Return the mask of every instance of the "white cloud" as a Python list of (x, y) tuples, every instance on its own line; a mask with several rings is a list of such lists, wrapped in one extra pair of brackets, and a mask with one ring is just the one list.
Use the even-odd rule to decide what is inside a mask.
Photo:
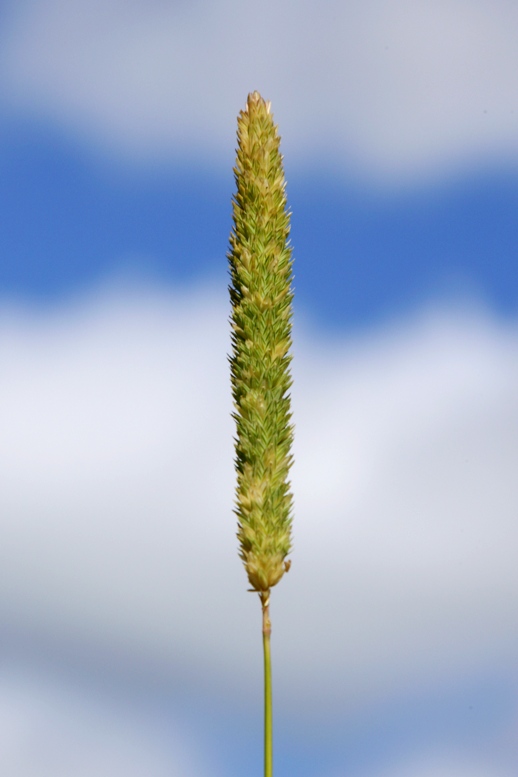
[[(226, 356), (228, 342), (226, 302), (209, 290), (184, 295), (108, 293), (82, 306), (40, 315), (6, 308), (0, 322), (0, 570), (0, 618), (3, 623), (52, 635), (67, 635), (169, 673), (191, 671), (202, 683), (220, 682), (248, 696), (255, 691), (260, 675), (259, 604), (248, 592), (237, 554), (233, 515), (232, 429)], [(296, 333), (294, 404), (297, 435), (294, 488), (296, 502), (294, 566), (272, 597), (278, 700), (336, 702), (349, 710), (393, 691), (436, 682), (457, 682), (492, 665), (514, 663), (518, 633), (515, 608), (518, 573), (516, 561), (518, 482), (518, 330), (494, 323), (479, 312), (435, 310), (421, 319), (361, 338), (332, 343), (319, 334)]]
[(515, 772), (509, 770), (505, 767), (498, 767), (494, 762), (490, 763), (485, 760), (477, 762), (468, 756), (448, 756), (438, 757), (433, 755), (429, 756), (425, 755), (397, 765), (395, 769), (386, 770), (378, 777), (510, 777)]
[[(511, 657), (518, 636), (510, 615), (516, 581), (512, 547), (514, 541), (517, 488), (513, 473), (518, 463), (518, 405), (513, 397), (518, 375), (517, 331), (499, 329), (475, 313), (438, 310), (420, 321), (355, 344), (336, 346), (332, 352), (321, 342), (299, 356), (299, 386), (305, 388), (298, 399), (298, 464), (295, 481), (299, 518), (300, 577), (296, 593), (311, 614), (312, 627), (297, 650), (309, 661), (318, 654), (324, 665), (334, 666), (336, 677), (345, 678), (351, 666), (362, 679), (360, 696), (369, 683), (397, 687), (418, 677), (460, 676), (490, 654)], [(348, 691), (354, 695), (354, 678), (348, 678)], [(339, 681), (335, 686), (338, 697), (345, 692)], [(287, 608), (284, 618), (296, 620)]]
[(61, 122), (130, 160), (192, 155), (229, 163), (233, 154), (236, 114), (251, 89), (258, 88), (271, 100), (282, 131), (285, 150), (293, 164), (349, 169), (374, 180), (391, 182), (445, 174), (452, 168), (493, 159), (515, 162), (518, 155), (517, 50), (515, 38), (518, 8), (507, 0), (445, 0), (441, 2), (364, 0), (323, 4), (306, 0), (266, 0), (260, 5), (230, 0), (192, 2), (93, 0), (26, 0), (4, 25), (0, 62), (0, 91), (5, 105)]
[(394, 768), (390, 768), (379, 773), (375, 777), (511, 777), (512, 772), (506, 768), (497, 765), (493, 762), (488, 762), (484, 759), (476, 761), (469, 757), (425, 755), (400, 763)]
[(154, 731), (146, 715), (129, 708), (127, 704), (114, 704), (84, 688), (61, 682), (56, 679), (22, 671), (3, 662), (0, 678), (0, 771), (11, 777), (105, 777), (200, 777), (208, 773), (202, 765), (202, 759), (188, 749), (189, 736), (179, 727), (169, 722), (167, 743), (159, 730)]

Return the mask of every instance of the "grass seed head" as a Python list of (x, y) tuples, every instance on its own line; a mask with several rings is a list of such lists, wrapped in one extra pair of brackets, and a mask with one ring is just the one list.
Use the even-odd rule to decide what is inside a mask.
[(231, 377), (237, 433), (235, 462), (237, 474), (236, 509), (240, 554), (253, 590), (266, 592), (279, 581), (290, 565), (285, 559), (291, 548), (292, 497), (288, 477), (292, 461), (291, 450), (293, 436), (289, 390), (291, 385), (290, 362), (292, 303), (292, 252), (289, 242), (289, 220), (279, 135), (268, 103), (256, 92), (252, 92), (238, 118), (236, 165), (234, 171), (237, 190), (233, 199), (233, 227), (230, 237), (229, 259), (232, 338)]

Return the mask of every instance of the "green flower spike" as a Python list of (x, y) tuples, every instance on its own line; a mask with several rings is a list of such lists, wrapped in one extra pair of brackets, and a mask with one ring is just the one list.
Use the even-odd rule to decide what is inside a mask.
[(285, 559), (291, 549), (291, 525), (292, 497), (288, 480), (293, 432), (288, 391), (291, 385), (290, 362), (292, 303), (292, 260), (289, 242), (289, 221), (279, 136), (270, 109), (258, 92), (252, 92), (238, 118), (238, 144), (236, 165), (234, 169), (237, 191), (233, 200), (233, 229), (230, 236), (229, 264), (232, 283), (230, 287), (232, 336), (231, 375), (237, 432), (236, 443), (236, 466), (237, 474), (236, 507), (240, 553), (252, 590), (259, 593), (263, 609), (263, 639), (265, 655), (265, 776), (272, 775), (271, 732), (270, 638), (269, 599), (271, 587), (277, 584), (290, 565)]

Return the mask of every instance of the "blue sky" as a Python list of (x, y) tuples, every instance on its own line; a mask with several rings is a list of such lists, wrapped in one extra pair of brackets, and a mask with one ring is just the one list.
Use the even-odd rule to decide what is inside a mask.
[(518, 448), (518, 276), (515, 257), (518, 189), (517, 12), (509, 3), (339, 2), (268, 0), (260, 6), (229, 0), (215, 2), (28, 0), (3, 4), (0, 29), (0, 425), (3, 441), (0, 447), (0, 772), (14, 776), (209, 777), (261, 774), (261, 657), (259, 605), (248, 593), (236, 549), (234, 518), (226, 250), (231, 221), (236, 115), (253, 88), (271, 100), (282, 138), (292, 218), (296, 289), (294, 330), (295, 506), (293, 567), (272, 600), (277, 777), (507, 777), (516, 773), (518, 710), (515, 552)]
[[(295, 165), (288, 186), (292, 216), (292, 241), (296, 247), (298, 303), (324, 326), (339, 328), (378, 324), (436, 298), (476, 297), (498, 315), (508, 316), (517, 313), (518, 283), (513, 252), (516, 235), (515, 207), (518, 194), (516, 177), (501, 169), (482, 169), (412, 191), (376, 191), (335, 172), (298, 171)], [(220, 280), (226, 269), (220, 258), (227, 246), (230, 203), (233, 187), (232, 171), (168, 163), (159, 171), (127, 170), (93, 163), (81, 146), (33, 125), (6, 131), (3, 144), (2, 195), (5, 216), (1, 236), (6, 255), (1, 268), (2, 293), (43, 302), (58, 301), (85, 288), (92, 288), (115, 275), (132, 274), (170, 285), (195, 282), (208, 275)]]

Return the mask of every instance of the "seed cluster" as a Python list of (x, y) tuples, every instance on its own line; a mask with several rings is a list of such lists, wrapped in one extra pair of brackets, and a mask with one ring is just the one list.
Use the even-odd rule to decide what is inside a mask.
[(233, 199), (233, 227), (230, 237), (229, 259), (232, 338), (231, 377), (236, 427), (236, 468), (237, 474), (236, 509), (240, 554), (253, 590), (266, 592), (279, 581), (290, 564), (284, 560), (291, 549), (292, 496), (288, 479), (292, 458), (290, 451), (293, 437), (289, 390), (291, 385), (290, 362), (292, 303), (292, 250), (289, 244), (289, 220), (279, 135), (267, 102), (255, 91), (248, 96), (247, 105), (238, 117), (238, 144), (236, 165), (234, 169), (237, 191)]

